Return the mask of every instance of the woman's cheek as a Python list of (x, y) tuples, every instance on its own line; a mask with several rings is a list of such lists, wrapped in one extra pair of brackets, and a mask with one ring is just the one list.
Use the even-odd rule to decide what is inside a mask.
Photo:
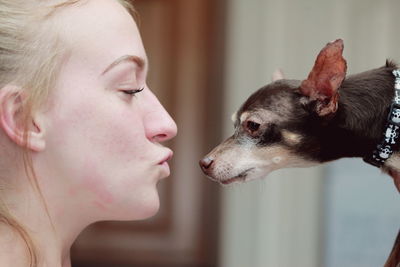
[(99, 170), (99, 168), (96, 163), (91, 160), (93, 159), (87, 159), (82, 167), (82, 175), (80, 180), (84, 191), (89, 193), (93, 198), (93, 204), (99, 208), (105, 209), (109, 206), (113, 205), (115, 201), (115, 197), (109, 189), (110, 184), (107, 180), (107, 177), (105, 177), (103, 172)]

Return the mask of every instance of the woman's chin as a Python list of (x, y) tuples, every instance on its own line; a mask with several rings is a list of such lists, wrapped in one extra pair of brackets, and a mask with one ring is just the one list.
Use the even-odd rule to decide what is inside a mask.
[[(111, 220), (124, 221), (143, 220), (149, 218), (157, 214), (160, 207), (160, 200), (156, 186), (149, 188), (143, 188), (130, 193), (124, 192), (113, 192), (112, 202), (107, 200), (98, 198), (94, 203), (97, 216), (101, 218), (101, 220)], [(124, 195), (126, 197), (120, 197)]]
[(156, 193), (150, 193), (145, 197), (141, 196), (138, 200), (141, 200), (137, 202), (136, 202), (132, 205), (127, 204), (124, 210), (121, 214), (122, 220), (141, 220), (146, 219), (152, 217), (158, 213), (160, 206), (160, 202), (158, 192), (154, 192)]
[(155, 216), (158, 212), (160, 207), (160, 203), (158, 197), (156, 202), (155, 200), (154, 203), (150, 204), (146, 205), (148, 206), (143, 206), (141, 211), (134, 214), (133, 214), (136, 218), (132, 219), (135, 220), (141, 220), (149, 218)]

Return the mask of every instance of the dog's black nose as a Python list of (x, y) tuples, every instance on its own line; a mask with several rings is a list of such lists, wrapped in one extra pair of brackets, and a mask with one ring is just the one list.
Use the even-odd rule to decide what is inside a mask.
[(203, 170), (204, 171), (208, 169), (209, 169), (213, 162), (213, 160), (211, 158), (207, 157), (206, 157), (199, 161), (200, 166)]

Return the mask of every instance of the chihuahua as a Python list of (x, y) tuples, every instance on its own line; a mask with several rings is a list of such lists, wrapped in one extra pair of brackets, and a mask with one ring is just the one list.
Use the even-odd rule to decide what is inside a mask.
[[(400, 114), (400, 72), (395, 64), (389, 60), (382, 67), (346, 77), (347, 64), (342, 55), (344, 46), (342, 40), (339, 39), (326, 45), (320, 52), (311, 71), (305, 80), (295, 80), (283, 79), (279, 73), (274, 75), (274, 81), (252, 94), (232, 117), (235, 128), (233, 135), (216, 147), (200, 161), (200, 167), (207, 176), (223, 185), (244, 182), (265, 177), (270, 172), (278, 169), (290, 167), (307, 167), (346, 157), (361, 157), (368, 163), (380, 168), (392, 177), (398, 190), (400, 190), (400, 152), (399, 148)], [(400, 260), (400, 232), (385, 267), (396, 267)]]

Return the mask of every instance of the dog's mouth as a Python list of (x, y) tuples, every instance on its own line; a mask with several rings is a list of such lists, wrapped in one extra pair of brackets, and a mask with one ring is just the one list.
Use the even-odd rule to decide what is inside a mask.
[(242, 172), (238, 175), (231, 178), (230, 178), (223, 180), (218, 180), (219, 183), (223, 185), (228, 185), (237, 182), (245, 182), (246, 180), (246, 178), (249, 172), (255, 168), (250, 168)]

